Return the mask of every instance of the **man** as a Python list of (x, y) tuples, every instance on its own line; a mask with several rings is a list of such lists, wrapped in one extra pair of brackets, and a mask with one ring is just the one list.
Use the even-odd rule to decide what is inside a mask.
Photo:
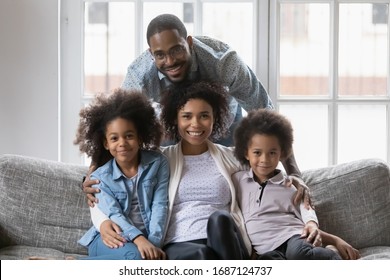
[(264, 108), (273, 109), (272, 101), (261, 83), (253, 72), (242, 60), (233, 49), (223, 42), (205, 36), (187, 36), (187, 30), (179, 18), (170, 14), (163, 14), (156, 17), (149, 23), (146, 36), (149, 48), (143, 53), (128, 67), (128, 71), (122, 87), (126, 89), (142, 89), (154, 102), (159, 102), (161, 93), (166, 87), (185, 82), (192, 82), (198, 80), (206, 80), (220, 83), (228, 88), (231, 115), (230, 124), (231, 128), (228, 136), (219, 143), (229, 146), (233, 144), (232, 138), (234, 125), (242, 116), (241, 107), (248, 111), (253, 109)]

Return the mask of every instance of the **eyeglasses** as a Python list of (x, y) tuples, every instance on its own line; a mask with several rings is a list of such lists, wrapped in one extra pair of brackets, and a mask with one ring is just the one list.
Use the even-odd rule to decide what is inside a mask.
[(154, 57), (156, 61), (161, 62), (165, 62), (167, 58), (168, 54), (171, 58), (176, 59), (178, 59), (183, 57), (187, 51), (185, 47), (186, 46), (178, 45), (169, 50), (168, 53), (166, 53), (159, 51), (153, 53), (153, 57)]

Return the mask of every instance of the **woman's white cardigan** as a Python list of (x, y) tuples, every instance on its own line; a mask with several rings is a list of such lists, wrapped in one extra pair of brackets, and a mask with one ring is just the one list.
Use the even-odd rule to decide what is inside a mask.
[[(236, 172), (244, 169), (242, 165), (239, 164), (233, 153), (233, 149), (225, 146), (213, 143), (211, 141), (207, 141), (209, 151), (213, 159), (214, 159), (219, 170), (229, 184), (229, 188), (231, 192), (232, 201), (230, 211), (230, 213), (240, 231), (249, 255), (251, 255), (252, 249), (251, 243), (247, 234), (243, 216), (236, 200), (236, 191), (230, 175)], [(178, 144), (161, 148), (162, 152), (169, 158), (170, 168), (169, 197), (168, 224), (170, 219), (174, 201), (182, 175), (184, 163), (184, 159), (181, 146), (181, 141)]]

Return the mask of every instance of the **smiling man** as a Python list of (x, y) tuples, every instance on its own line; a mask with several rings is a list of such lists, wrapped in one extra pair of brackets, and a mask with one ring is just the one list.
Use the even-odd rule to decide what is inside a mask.
[(233, 131), (236, 122), (242, 118), (241, 107), (248, 111), (259, 108), (273, 108), (272, 101), (263, 86), (254, 73), (242, 60), (232, 48), (226, 44), (215, 39), (203, 36), (188, 36), (186, 28), (180, 19), (174, 15), (168, 14), (163, 14), (156, 17), (149, 23), (146, 35), (149, 49), (144, 52), (128, 67), (128, 71), (122, 87), (126, 89), (142, 89), (151, 98), (158, 103), (160, 99), (161, 92), (169, 86), (174, 86), (183, 82), (193, 82), (201, 80), (220, 83), (228, 88), (228, 98), (231, 115), (230, 124), (230, 135), (218, 142), (228, 146), (233, 145), (232, 138)]

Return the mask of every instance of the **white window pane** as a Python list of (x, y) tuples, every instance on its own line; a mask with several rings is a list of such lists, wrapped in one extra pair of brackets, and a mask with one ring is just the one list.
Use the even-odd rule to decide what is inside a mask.
[(329, 42), (330, 11), (329, 4), (319, 3), (310, 4), (294, 3), (281, 3), (280, 10), (280, 41), (279, 84), (279, 96), (304, 96), (313, 95), (320, 96), (329, 95), (329, 63), (330, 59)]
[(328, 107), (325, 105), (280, 105), (279, 111), (291, 121), (294, 131), (294, 145), (293, 145), (295, 157), (298, 165), (301, 170), (305, 170), (315, 168), (328, 166), (329, 145), (328, 142), (329, 137), (328, 130)]
[(386, 106), (378, 105), (339, 105), (338, 110), (338, 163), (346, 162), (359, 159), (370, 158), (378, 158), (386, 160), (386, 148), (388, 144), (386, 134)]
[(215, 3), (203, 3), (203, 18), (202, 35), (204, 35), (218, 39), (229, 44), (248, 65), (252, 68), (253, 48), (253, 3), (246, 3), (219, 2)]
[(97, 3), (85, 2), (84, 41), (84, 95), (95, 94), (98, 92), (108, 92), (113, 89), (121, 86), (129, 64), (135, 57), (135, 47), (134, 43), (135, 37), (134, 3), (119, 2), (101, 3)]
[(339, 87), (339, 96), (385, 96), (387, 91), (387, 70), (389, 58), (388, 39), (388, 4), (340, 4), (340, 20), (339, 43), (339, 79), (338, 83)]

